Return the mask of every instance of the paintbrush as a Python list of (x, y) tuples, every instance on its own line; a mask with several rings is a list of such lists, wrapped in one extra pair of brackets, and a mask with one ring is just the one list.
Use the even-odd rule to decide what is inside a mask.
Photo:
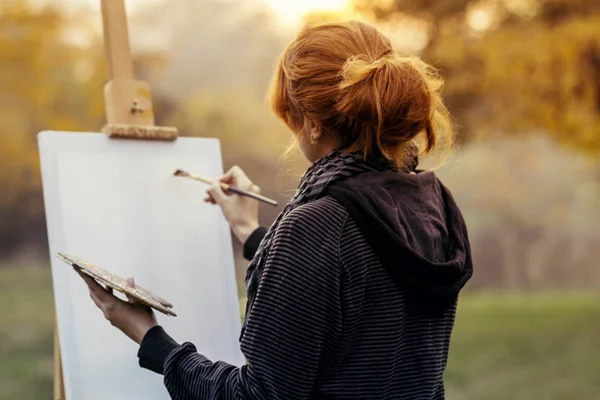
[[(240, 195), (249, 197), (263, 202), (269, 204), (273, 206), (277, 206), (278, 204), (276, 201), (271, 199), (249, 191), (221, 182), (221, 186), (223, 190)], [(174, 172), (174, 176), (184, 177), (196, 180), (207, 184), (212, 185), (213, 181), (207, 178), (193, 174), (183, 170), (179, 169)]]

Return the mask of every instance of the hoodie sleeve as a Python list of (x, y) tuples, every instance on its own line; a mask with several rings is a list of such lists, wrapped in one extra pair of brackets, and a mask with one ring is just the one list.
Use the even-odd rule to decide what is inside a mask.
[(243, 257), (249, 261), (253, 258), (257, 251), (263, 239), (267, 232), (267, 228), (263, 227), (258, 227), (260, 228), (255, 229), (252, 233), (247, 239), (243, 245)]
[[(339, 297), (339, 274), (337, 242), (344, 218), (334, 215), (320, 215), (309, 209), (301, 207), (288, 215), (280, 224), (267, 259), (254, 304), (248, 315), (247, 328), (241, 340), (241, 348), (247, 360), (246, 366), (238, 367), (222, 362), (214, 362), (199, 354), (190, 342), (174, 348), (165, 345), (170, 351), (164, 363), (164, 382), (173, 400), (212, 399), (266, 399), (297, 400), (310, 398), (325, 354), (331, 354), (331, 347), (337, 340), (341, 327), (341, 315)], [(337, 232), (332, 227), (336, 221), (340, 225)]]

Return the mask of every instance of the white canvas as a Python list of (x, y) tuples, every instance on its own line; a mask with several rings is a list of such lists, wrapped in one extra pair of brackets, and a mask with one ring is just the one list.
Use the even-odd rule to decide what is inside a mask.
[(57, 317), (67, 400), (169, 399), (161, 375), (139, 368), (137, 356), (138, 346), (107, 322), (89, 297), (85, 284), (73, 270), (54, 256), (54, 252), (65, 252), (122, 276), (134, 275), (137, 283), (173, 303), (177, 318), (157, 314), (160, 324), (179, 342), (190, 341), (209, 358), (240, 365), (244, 362), (238, 343), (240, 324), (231, 237), (228, 226), (218, 207), (203, 203), (207, 185), (171, 175), (178, 168), (209, 177), (217, 177), (223, 174), (219, 142), (215, 139), (197, 138), (180, 138), (173, 142), (159, 142), (109, 139), (103, 133), (41, 132), (38, 136)]

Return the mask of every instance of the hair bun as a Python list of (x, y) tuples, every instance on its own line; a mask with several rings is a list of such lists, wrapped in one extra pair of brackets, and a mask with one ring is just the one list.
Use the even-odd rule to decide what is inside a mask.
[(381, 58), (374, 61), (369, 61), (365, 55), (359, 55), (349, 58), (344, 65), (341, 73), (343, 80), (340, 86), (341, 89), (347, 88), (372, 77), (376, 70), (384, 65), (387, 58)]
[(417, 59), (387, 55), (371, 62), (366, 56), (356, 56), (347, 60), (341, 72), (341, 80), (337, 105), (338, 112), (350, 119), (375, 128), (364, 131), (371, 131), (373, 137), (368, 138), (377, 147), (383, 149), (397, 146), (398, 144), (412, 139), (421, 132), (430, 130), (432, 101), (426, 75), (427, 71), (421, 69)]
[(347, 60), (341, 72), (342, 80), (339, 87), (340, 93), (337, 105), (337, 110), (343, 114), (360, 120), (364, 122), (373, 122), (377, 114), (376, 99), (374, 98), (373, 85), (369, 85), (369, 81), (373, 79), (378, 71), (384, 69), (389, 60), (387, 57), (378, 59), (374, 61), (369, 61), (365, 55), (358, 55)]

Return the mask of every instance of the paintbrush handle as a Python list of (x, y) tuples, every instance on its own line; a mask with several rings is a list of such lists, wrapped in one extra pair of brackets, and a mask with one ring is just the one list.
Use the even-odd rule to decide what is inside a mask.
[[(279, 204), (274, 200), (260, 195), (250, 191), (238, 188), (225, 183), (221, 183), (221, 187), (222, 187), (224, 191), (228, 191), (240, 195), (250, 197), (274, 206), (276, 206)], [(193, 174), (188, 173), (187, 177), (210, 185), (214, 182), (209, 179), (201, 176)]]
[(260, 195), (253, 192), (242, 189), (226, 184), (221, 184), (224, 190), (244, 196), (250, 197), (274, 206), (277, 206), (278, 204), (276, 201)]
[(212, 185), (212, 181), (210, 179), (196, 175), (192, 174), (188, 174), (187, 177), (207, 184)]

